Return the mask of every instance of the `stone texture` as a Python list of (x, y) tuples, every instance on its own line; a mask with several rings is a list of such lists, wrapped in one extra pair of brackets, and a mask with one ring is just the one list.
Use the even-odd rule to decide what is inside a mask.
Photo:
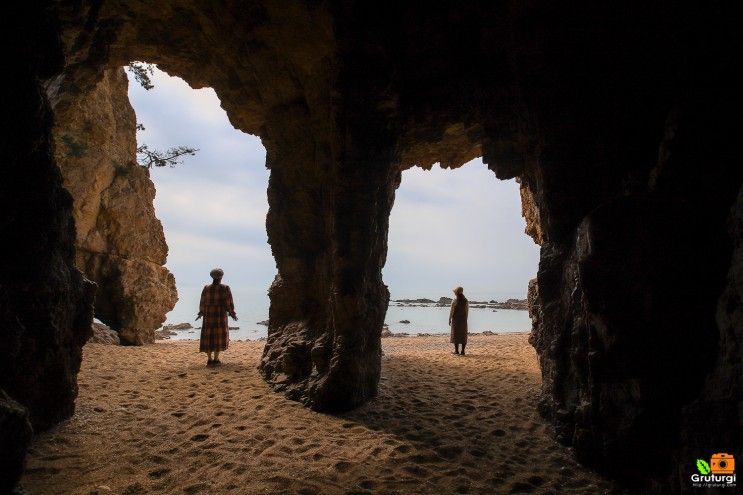
[(53, 158), (53, 144), (51, 139), (52, 115), (39, 81), (62, 70), (64, 58), (58, 35), (58, 26), (42, 2), (28, 2), (17, 6), (6, 14), (7, 25), (4, 32), (12, 42), (7, 44), (6, 61), (14, 69), (5, 84), (8, 94), (1, 117), (3, 158), (0, 168), (0, 224), (2, 228), (4, 247), (0, 262), (0, 420), (0, 491), (5, 493), (16, 480), (23, 461), (30, 431), (29, 421), (37, 431), (73, 414), (77, 388), (76, 376), (80, 366), (82, 345), (89, 338), (94, 287), (74, 266), (74, 233), (71, 198), (62, 186), (62, 180)]
[[(535, 321), (531, 339), (539, 355), (543, 384), (539, 408), (584, 463), (617, 477), (635, 492), (683, 490), (688, 455), (707, 455), (739, 437), (739, 330), (739, 230), (727, 224), (743, 178), (735, 150), (739, 91), (734, 85), (736, 17), (724, 7), (704, 9), (650, 2), (637, 9), (620, 4), (581, 1), (563, 5), (545, 0), (427, 4), (399, 2), (380, 8), (377, 2), (197, 2), (173, 0), (159, 3), (55, 2), (59, 25), (35, 23), (45, 12), (34, 12), (17, 24), (32, 33), (48, 26), (32, 58), (55, 53), (55, 65), (42, 72), (20, 57), (15, 128), (20, 135), (3, 170), (3, 214), (12, 227), (9, 245), (18, 253), (3, 271), (2, 317), (17, 342), (34, 341), (33, 354), (12, 353), (0, 363), (26, 373), (14, 390), (0, 384), (34, 416), (42, 415), (41, 398), (57, 420), (70, 412), (79, 348), (89, 335), (89, 304), (80, 275), (73, 271), (69, 197), (62, 192), (49, 153), (50, 123), (34, 77), (51, 77), (61, 101), (77, 101), (131, 60), (151, 61), (195, 87), (213, 86), (235, 127), (262, 137), (270, 170), (267, 229), (278, 272), (271, 288), (269, 334), (260, 369), (273, 387), (319, 410), (343, 410), (360, 404), (376, 394), (380, 362), (380, 333), (389, 296), (380, 274), (386, 258), (388, 218), (402, 169), (416, 165), (457, 167), (480, 154), (499, 179), (519, 177), (528, 233), (541, 243), (540, 267), (529, 297)], [(39, 318), (33, 339), (16, 321)], [(64, 71), (54, 39), (58, 32), (64, 45)]]
[(23, 472), (26, 452), (32, 438), (33, 430), (29, 422), (27, 410), (8, 396), (4, 391), (0, 388), (0, 444), (2, 448), (0, 452), (0, 463), (3, 467), (0, 471), (0, 493), (9, 493), (15, 488), (20, 479)]
[(121, 345), (119, 334), (105, 325), (93, 321), (92, 328), (92, 332), (93, 334), (87, 343), (92, 343), (114, 345)]
[(155, 189), (147, 170), (136, 164), (136, 117), (128, 100), (126, 75), (123, 69), (111, 69), (104, 72), (100, 81), (88, 90), (71, 95), (62, 90), (65, 83), (63, 74), (47, 82), (47, 91), (55, 113), (54, 136), (57, 162), (62, 172), (65, 187), (73, 197), (76, 232), (76, 263), (86, 276), (97, 283), (95, 316), (119, 332), (122, 342), (130, 345), (154, 342), (154, 332), (165, 320), (165, 316), (178, 301), (174, 277), (164, 266), (168, 250), (160, 221), (156, 218), (153, 204)]
[(734, 246), (725, 288), (717, 303), (717, 323), (719, 330), (719, 338), (713, 371), (705, 378), (703, 386), (698, 396), (682, 409), (680, 448), (674, 457), (675, 468), (670, 481), (675, 490), (690, 490), (688, 473), (693, 472), (696, 455), (704, 448), (732, 454), (738, 459), (743, 458), (743, 372), (743, 187), (730, 213), (729, 231), (734, 242)]

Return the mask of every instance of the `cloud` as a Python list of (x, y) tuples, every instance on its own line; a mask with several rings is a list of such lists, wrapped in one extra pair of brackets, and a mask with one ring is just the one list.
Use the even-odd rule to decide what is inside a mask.
[[(259, 138), (234, 130), (212, 89), (193, 90), (183, 81), (155, 70), (155, 88), (148, 92), (134, 83), (130, 84), (130, 98), (138, 116), (148, 129), (138, 135), (141, 140), (157, 148), (185, 144), (198, 147), (200, 151), (175, 168), (157, 169), (150, 171), (157, 190), (155, 202), (156, 212), (163, 224), (170, 251), (167, 265), (176, 277), (181, 299), (171, 317), (176, 320), (190, 316), (209, 271), (215, 265), (223, 266), (234, 294), (241, 294), (243, 307), (254, 303), (257, 312), (265, 312), (266, 291), (276, 272), (265, 229), (265, 218), (268, 209), (266, 191), (269, 173), (265, 168), (265, 151)], [(454, 285), (463, 284), (471, 297), (504, 297), (525, 296), (528, 280), (536, 274), (539, 248), (525, 235), (517, 183), (513, 181), (501, 181), (478, 159), (457, 170), (444, 170), (437, 167), (430, 171), (415, 168), (404, 172), (390, 220), (388, 259), (383, 274), (393, 297), (446, 296)]]
[(384, 277), (394, 295), (401, 297), (424, 292), (430, 286), (446, 288), (460, 283), (492, 297), (499, 294), (524, 295), (528, 281), (536, 274), (539, 248), (523, 233), (525, 225), (521, 216), (518, 184), (513, 181), (499, 181), (480, 160), (475, 160), (456, 170), (435, 168), (430, 171), (415, 169), (405, 171), (390, 220), (389, 251)]

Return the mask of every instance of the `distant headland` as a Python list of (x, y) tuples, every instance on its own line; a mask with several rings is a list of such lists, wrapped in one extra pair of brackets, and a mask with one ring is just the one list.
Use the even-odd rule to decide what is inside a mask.
[[(528, 304), (526, 299), (513, 299), (508, 299), (504, 302), (500, 302), (495, 300), (483, 301), (478, 301), (470, 300), (469, 303), (471, 309), (499, 309), (522, 310), (528, 310)], [(399, 299), (390, 301), (390, 306), (407, 307), (442, 307), (449, 306), (452, 302), (452, 298), (446, 297), (441, 297), (437, 300), (425, 298), (413, 299)]]

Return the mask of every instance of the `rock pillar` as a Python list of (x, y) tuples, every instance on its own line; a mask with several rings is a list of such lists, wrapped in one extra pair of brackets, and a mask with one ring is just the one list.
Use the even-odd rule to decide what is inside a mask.
[(390, 146), (374, 148), (344, 138), (355, 131), (347, 127), (348, 133), (332, 136), (312, 127), (305, 109), (295, 108), (274, 115), (266, 127), (267, 161), (271, 171), (268, 193), (270, 207), (267, 220), (267, 231), (279, 272), (269, 292), (271, 299), (269, 333), (260, 368), (264, 376), (274, 388), (318, 410), (345, 410), (361, 404), (376, 394), (380, 371), (381, 349), (380, 334), (390, 295), (381, 278), (381, 269), (386, 259), (389, 216), (400, 174), (393, 164), (393, 155)]

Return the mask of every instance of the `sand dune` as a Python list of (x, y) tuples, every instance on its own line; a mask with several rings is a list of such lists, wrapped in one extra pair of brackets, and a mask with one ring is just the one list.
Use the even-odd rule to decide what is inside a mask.
[(468, 357), (452, 356), (446, 337), (384, 338), (383, 374), (378, 398), (357, 410), (337, 416), (315, 413), (273, 392), (262, 381), (256, 368), (262, 349), (262, 342), (235, 342), (223, 356), (224, 366), (214, 369), (204, 367), (204, 356), (196, 352), (198, 344), (192, 341), (168, 342), (142, 347), (123, 347), (89, 344), (85, 348), (77, 411), (74, 417), (35, 439), (22, 484), (30, 494), (150, 493), (345, 494), (612, 493), (612, 485), (574, 462), (568, 449), (556, 443), (534, 409), (540, 380), (535, 354), (525, 334), (471, 337)]

